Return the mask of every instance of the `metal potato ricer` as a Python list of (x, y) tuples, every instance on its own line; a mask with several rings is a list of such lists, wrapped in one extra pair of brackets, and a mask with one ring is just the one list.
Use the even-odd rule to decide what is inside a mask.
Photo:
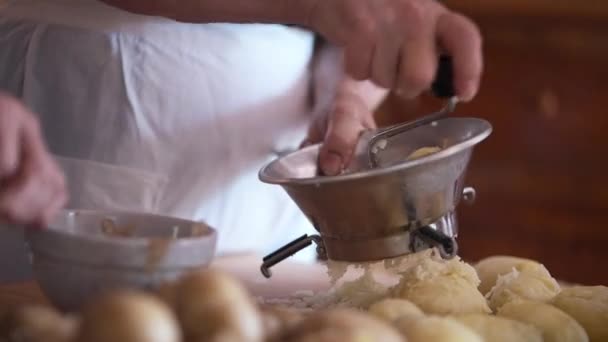
[[(472, 203), (476, 192), (464, 184), (465, 174), (475, 146), (490, 135), (492, 127), (487, 121), (476, 118), (447, 117), (458, 102), (452, 87), (452, 70), (450, 57), (441, 57), (433, 91), (436, 96), (447, 99), (447, 106), (440, 111), (411, 122), (362, 133), (352, 163), (339, 176), (321, 176), (317, 165), (320, 145), (313, 145), (274, 160), (260, 171), (260, 180), (266, 183), (281, 185), (312, 223), (319, 235), (304, 235), (264, 258), (260, 271), (267, 277), (271, 276), (270, 268), (283, 260), (314, 243), (321, 258), (340, 261), (359, 262), (379, 260), (416, 252), (429, 248), (438, 248), (443, 258), (451, 258), (459, 252), (456, 240), (458, 233), (456, 209), (461, 199)], [(433, 148), (433, 153), (411, 158), (422, 148)]]

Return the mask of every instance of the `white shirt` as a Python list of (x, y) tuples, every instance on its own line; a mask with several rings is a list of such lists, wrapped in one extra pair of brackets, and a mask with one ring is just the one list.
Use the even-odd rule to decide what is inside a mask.
[[(151, 212), (205, 221), (219, 231), (218, 253), (256, 252), (267, 253), (314, 229), (281, 187), (261, 183), (256, 175), (262, 166), (276, 157), (275, 151), (296, 148), (304, 137), (309, 119), (310, 62), (313, 52), (313, 36), (310, 32), (280, 25), (184, 24), (167, 19), (130, 14), (93, 0), (16, 0), (0, 11), (0, 86), (22, 98), (39, 116), (50, 150), (57, 155), (68, 176), (72, 208), (116, 209)], [(310, 258), (314, 249), (310, 248), (305, 258)]]

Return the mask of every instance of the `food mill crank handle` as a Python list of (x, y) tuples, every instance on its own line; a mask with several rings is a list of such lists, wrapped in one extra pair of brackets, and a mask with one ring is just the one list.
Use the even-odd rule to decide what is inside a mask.
[(293, 241), (276, 251), (263, 258), (263, 262), (260, 268), (261, 273), (267, 278), (270, 278), (272, 275), (270, 268), (291, 256), (303, 249), (309, 246), (314, 242), (316, 244), (319, 251), (323, 250), (323, 243), (320, 236), (316, 235), (309, 236), (306, 234)]
[(439, 111), (409, 122), (395, 125), (380, 131), (374, 135), (366, 142), (369, 162), (371, 168), (375, 168), (379, 165), (378, 152), (386, 148), (387, 143), (387, 139), (415, 128), (429, 124), (446, 116), (454, 111), (459, 100), (455, 93), (453, 78), (453, 68), (452, 57), (442, 54), (439, 58), (437, 72), (434, 80), (431, 86), (431, 92), (438, 98), (448, 99), (447, 105)]

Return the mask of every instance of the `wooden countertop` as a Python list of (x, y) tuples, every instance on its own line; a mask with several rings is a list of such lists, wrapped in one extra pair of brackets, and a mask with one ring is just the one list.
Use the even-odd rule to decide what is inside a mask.
[[(223, 270), (241, 280), (254, 295), (279, 297), (289, 295), (301, 290), (313, 290), (317, 291), (327, 289), (329, 285), (324, 267), (318, 264), (304, 264), (286, 261), (273, 268), (273, 278), (265, 279), (259, 271), (261, 257), (247, 255), (245, 256), (238, 256), (218, 258), (211, 267)], [(8, 307), (37, 304), (47, 305), (48, 301), (42, 293), (40, 288), (35, 281), (0, 284), (0, 307)]]

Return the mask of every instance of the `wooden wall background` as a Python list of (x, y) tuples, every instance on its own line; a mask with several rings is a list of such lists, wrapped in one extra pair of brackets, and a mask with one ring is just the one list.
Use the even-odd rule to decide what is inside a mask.
[[(494, 133), (477, 150), (468, 174), (468, 183), (478, 189), (478, 200), (473, 207), (460, 206), (460, 243), (463, 257), (474, 261), (487, 255), (504, 254), (533, 258), (543, 262), (555, 276), (567, 281), (608, 285), (608, 134), (608, 1), (532, 0), (454, 0), (446, 2), (449, 6), (471, 16), (480, 26), (484, 35), (486, 66), (481, 92), (474, 101), (459, 107), (457, 115), (483, 117), (494, 125)], [(407, 102), (391, 96), (379, 111), (379, 122), (386, 124), (429, 112), (439, 107), (440, 103), (430, 98)]]

